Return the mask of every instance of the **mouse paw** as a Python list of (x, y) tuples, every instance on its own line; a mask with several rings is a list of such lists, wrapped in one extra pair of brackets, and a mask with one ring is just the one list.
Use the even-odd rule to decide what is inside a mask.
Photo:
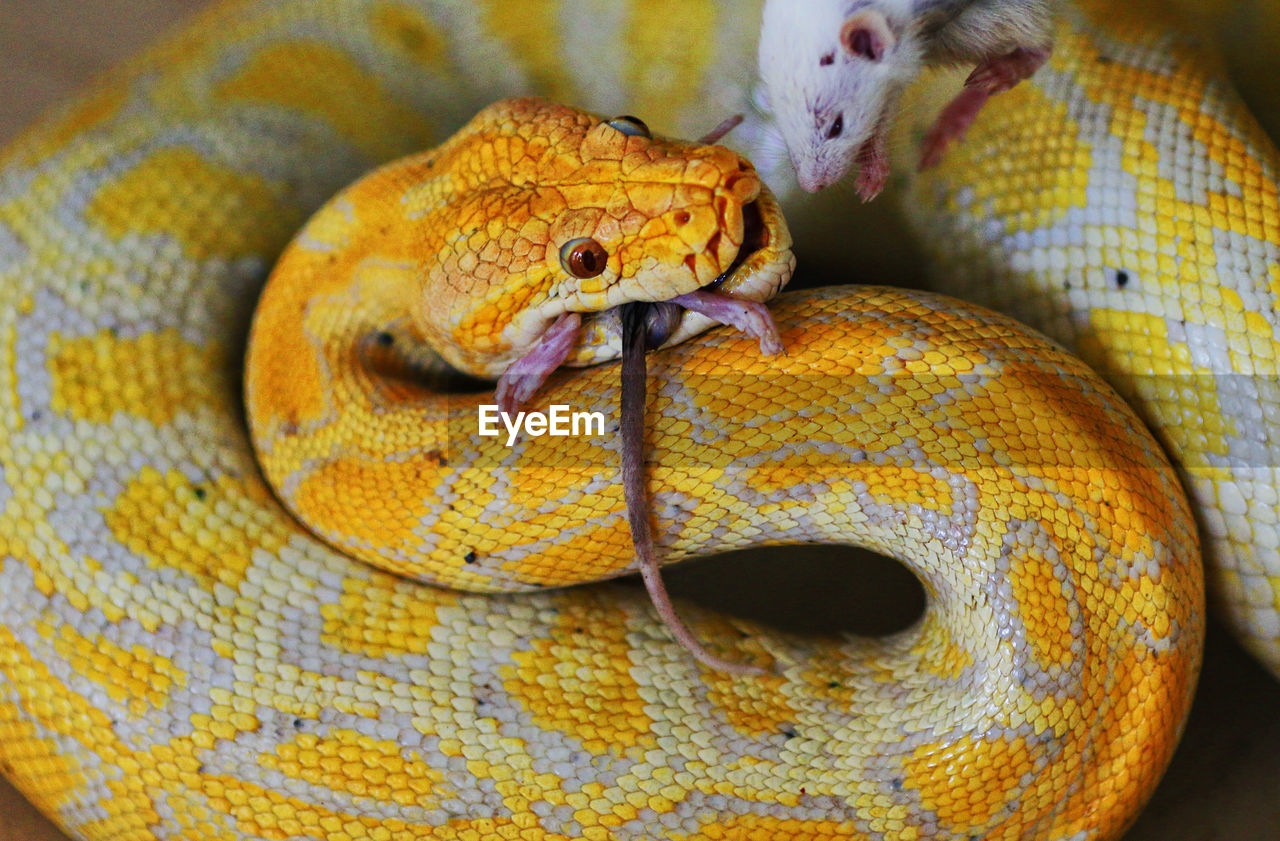
[(888, 131), (881, 123), (859, 149), (856, 156), (858, 173), (855, 184), (857, 193), (863, 202), (868, 202), (875, 198), (886, 186), (889, 174)]
[(783, 353), (784, 347), (768, 307), (763, 303), (732, 297), (728, 294), (698, 290), (670, 299), (670, 302), (699, 313), (718, 323), (734, 327), (757, 339), (762, 353), (766, 355), (777, 355)]
[(512, 363), (499, 378), (495, 391), (495, 398), (501, 411), (513, 415), (517, 413), (522, 405), (529, 400), (547, 378), (564, 362), (576, 342), (581, 324), (581, 317), (576, 313), (563, 313), (551, 324), (526, 355)]

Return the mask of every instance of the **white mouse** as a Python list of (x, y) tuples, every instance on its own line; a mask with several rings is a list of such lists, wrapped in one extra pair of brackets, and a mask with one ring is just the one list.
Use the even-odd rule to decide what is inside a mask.
[(765, 0), (759, 50), (759, 67), (770, 105), (803, 189), (813, 192), (836, 183), (857, 163), (856, 191), (867, 201), (882, 191), (888, 176), (887, 137), (904, 88), (928, 65), (975, 64), (962, 92), (949, 104), (925, 139), (921, 166), (936, 164), (948, 144), (962, 136), (988, 98), (1032, 75), (1051, 55), (1054, 0)]

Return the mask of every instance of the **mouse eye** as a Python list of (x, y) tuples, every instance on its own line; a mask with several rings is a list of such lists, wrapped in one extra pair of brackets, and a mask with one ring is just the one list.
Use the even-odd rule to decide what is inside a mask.
[(560, 261), (563, 268), (574, 277), (585, 279), (597, 276), (603, 272), (607, 263), (607, 254), (603, 247), (592, 238), (581, 237), (567, 241), (560, 249)]
[(646, 124), (638, 118), (628, 115), (622, 115), (607, 121), (607, 124), (613, 128), (628, 136), (639, 136), (647, 138), (652, 138), (650, 130)]
[(839, 137), (843, 130), (843, 115), (839, 114), (834, 120), (828, 130), (827, 135), (827, 139), (833, 139)]

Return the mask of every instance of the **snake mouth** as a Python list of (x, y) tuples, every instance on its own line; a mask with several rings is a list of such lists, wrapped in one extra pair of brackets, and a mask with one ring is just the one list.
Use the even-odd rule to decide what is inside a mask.
[(711, 282), (702, 288), (706, 291), (713, 291), (718, 289), (742, 267), (750, 256), (768, 247), (772, 238), (768, 227), (765, 223), (759, 197), (744, 205), (742, 210), (743, 224), (743, 240), (738, 252), (727, 268)]
[(757, 196), (742, 206), (742, 238), (738, 251), (726, 268), (709, 283), (690, 293), (679, 295), (664, 303), (678, 307), (679, 317), (669, 317), (670, 331), (665, 337), (650, 335), (649, 347), (679, 343), (717, 324), (729, 325), (759, 339), (764, 353), (781, 353), (781, 342), (777, 338), (764, 303), (777, 294), (790, 278), (794, 265), (791, 237), (776, 199), (763, 183)]
[[(750, 257), (768, 246), (772, 238), (757, 199), (745, 204), (742, 209), (743, 239), (738, 251), (728, 266), (710, 282), (696, 291), (708, 294), (701, 297), (704, 302), (726, 284), (747, 262)], [(654, 350), (668, 343), (679, 328), (687, 311), (705, 311), (706, 303), (699, 307), (694, 302), (694, 296), (686, 293), (670, 300), (645, 303), (646, 347)], [(612, 308), (607, 317), (611, 318), (629, 303)]]
[[(666, 301), (654, 302), (646, 306), (645, 319), (647, 329), (646, 344), (650, 350), (677, 343), (706, 327), (691, 326), (683, 331), (687, 314), (692, 321), (703, 317), (717, 323), (734, 325), (760, 338), (767, 344), (773, 344), (772, 337), (766, 338), (760, 334), (762, 330), (772, 331), (760, 324), (752, 325), (743, 322), (744, 310), (757, 310), (764, 307), (762, 301), (730, 291), (722, 294), (721, 290), (742, 286), (749, 281), (744, 277), (752, 270), (747, 269), (742, 277), (738, 275), (753, 257), (768, 248), (773, 239), (758, 197), (742, 206), (742, 241), (736, 254), (727, 267), (711, 281), (692, 293), (687, 293)], [(761, 313), (757, 312), (753, 322), (759, 322)]]
[[(764, 302), (775, 296), (790, 278), (795, 263), (790, 235), (775, 196), (762, 183), (755, 198), (741, 205), (741, 244), (726, 268), (705, 285), (665, 300), (648, 301), (643, 308), (647, 350), (678, 344), (718, 324), (730, 326), (755, 339), (764, 355), (782, 354), (783, 343)], [(622, 349), (622, 322), (619, 305), (585, 313), (564, 311), (542, 327), (537, 342), (502, 372), (498, 388), (498, 403), (512, 408), (524, 402), (555, 369), (563, 365), (578, 367), (619, 359)]]

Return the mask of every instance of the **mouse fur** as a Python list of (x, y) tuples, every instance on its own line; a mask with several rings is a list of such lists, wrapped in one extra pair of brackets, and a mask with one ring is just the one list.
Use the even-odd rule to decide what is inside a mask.
[[(1012, 85), (1020, 73), (1030, 73), (1049, 53), (1055, 0), (765, 0), (759, 49), (759, 70), (777, 126), (784, 139), (801, 188), (813, 192), (840, 181), (856, 162), (860, 168), (856, 187), (865, 200), (875, 196), (887, 180), (887, 135), (904, 89), (927, 66), (953, 64), (994, 64), (1003, 83), (989, 85), (988, 95)], [(967, 104), (956, 103), (949, 125), (941, 121), (925, 158), (935, 157), (948, 142), (963, 133), (986, 97), (971, 93)], [(1003, 57), (1020, 53), (1025, 57), (1008, 73)]]

